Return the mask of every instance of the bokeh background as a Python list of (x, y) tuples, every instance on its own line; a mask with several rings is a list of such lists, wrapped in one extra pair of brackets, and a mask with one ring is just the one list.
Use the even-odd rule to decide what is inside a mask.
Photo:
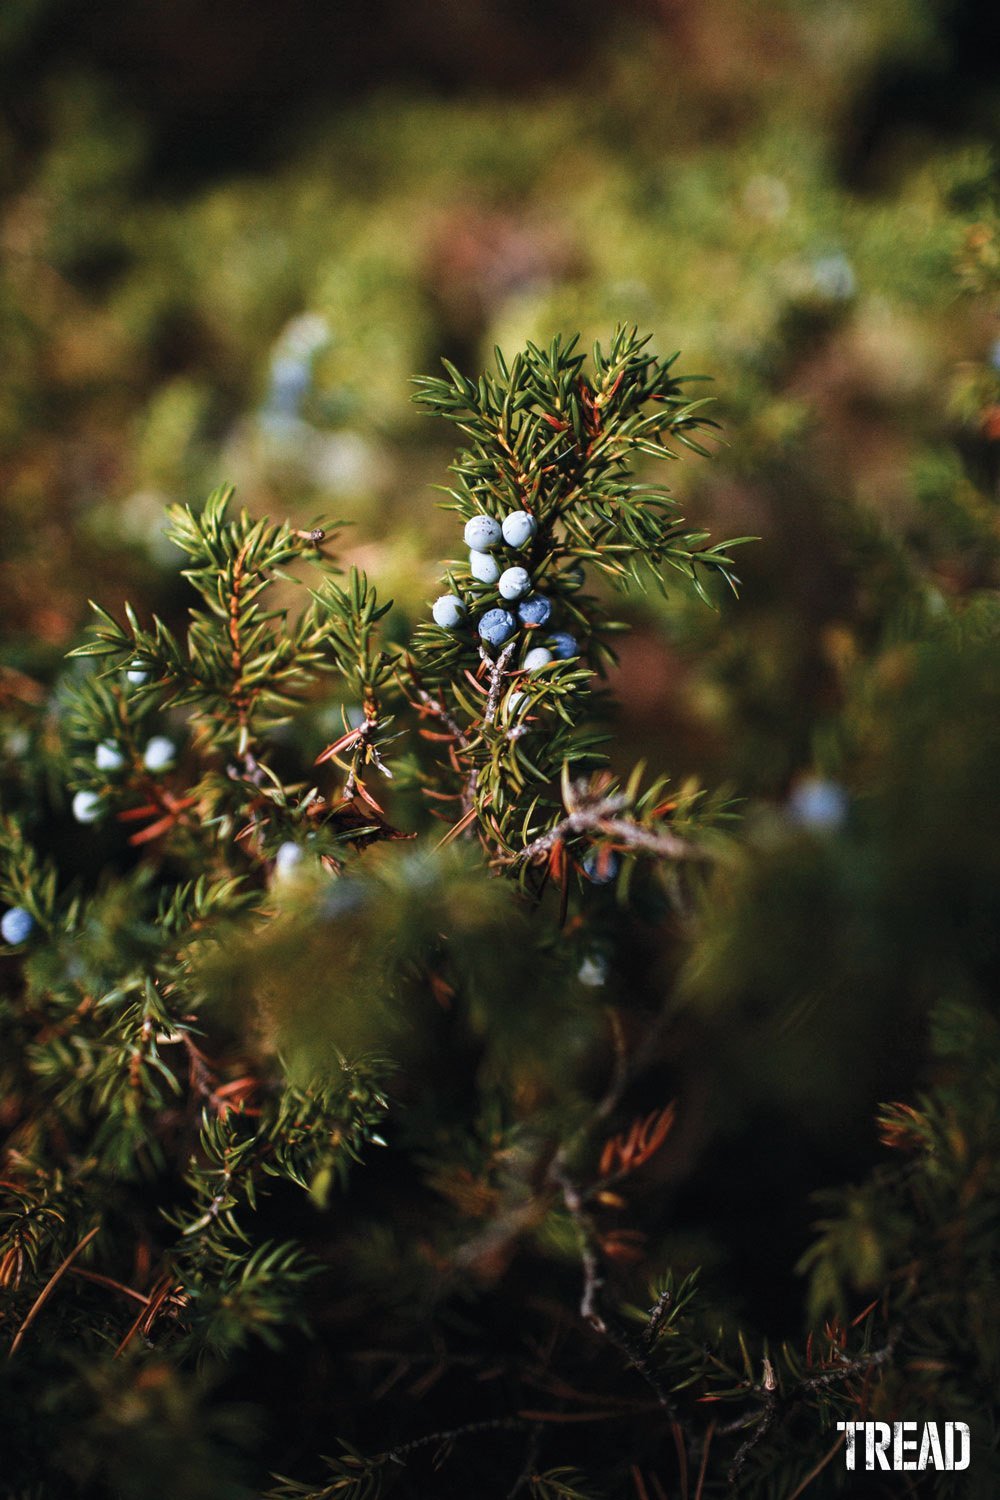
[(979, 513), (997, 470), (985, 414), (998, 390), (989, 356), (1000, 329), (990, 297), (963, 296), (962, 259), (989, 192), (999, 102), (986, 7), (926, 0), (766, 0), (499, 3), (220, 4), (15, 0), (0, 16), (0, 238), (2, 242), (0, 412), (0, 611), (11, 664), (46, 669), (79, 632), (86, 594), (137, 591), (164, 605), (178, 568), (160, 536), (163, 502), (234, 480), (245, 503), (305, 516), (329, 510), (356, 523), (352, 549), (411, 613), (423, 607), (446, 532), (431, 486), (445, 479), (449, 434), (411, 407), (409, 379), (446, 356), (475, 371), (492, 351), (563, 330), (601, 338), (619, 321), (638, 322), (687, 371), (711, 376), (724, 443), (712, 464), (684, 461), (671, 476), (690, 513), (717, 535), (755, 532), (763, 541), (742, 554), (745, 600), (716, 614), (669, 605), (644, 611), (620, 681), (632, 714), (671, 744), (677, 767), (736, 779), (743, 793), (776, 796), (815, 754), (814, 735), (852, 653), (865, 650), (886, 614), (868, 552), (881, 547), (947, 597), (995, 582), (995, 533)]
[[(717, 896), (685, 976), (697, 1142), (673, 1170), (672, 1253), (678, 1262), (738, 1265), (733, 1304), (795, 1324), (791, 1269), (812, 1232), (806, 1190), (858, 1176), (875, 1156), (874, 1105), (927, 1079), (926, 1017), (941, 993), (996, 997), (998, 871), (996, 617), (1000, 416), (1000, 239), (994, 147), (1000, 108), (989, 7), (944, 0), (530, 0), (385, 0), (381, 3), (11, 0), (0, 9), (0, 682), (13, 714), (2, 748), (6, 785), (16, 787), (43, 736), (38, 703), (86, 621), (88, 595), (177, 616), (184, 600), (179, 558), (162, 537), (163, 506), (231, 480), (252, 510), (351, 520), (344, 551), (396, 599), (395, 632), (423, 613), (454, 530), (432, 487), (445, 481), (451, 434), (412, 407), (410, 377), (449, 359), (474, 374), (492, 354), (560, 331), (605, 339), (617, 322), (638, 323), (684, 372), (711, 376), (719, 433), (711, 462), (688, 457), (667, 476), (689, 515), (714, 535), (759, 535), (740, 555), (742, 594), (711, 609), (675, 594), (630, 602), (618, 673), (620, 743), (680, 778), (693, 775), (744, 800), (748, 863)], [(881, 1249), (861, 1228), (837, 1253), (858, 1293), (879, 1283)]]

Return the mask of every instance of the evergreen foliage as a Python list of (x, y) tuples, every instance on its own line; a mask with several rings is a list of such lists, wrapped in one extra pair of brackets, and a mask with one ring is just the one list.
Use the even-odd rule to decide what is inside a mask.
[[(456, 371), (420, 383), (419, 403), (456, 424), (464, 440), (447, 493), (457, 524), (529, 513), (535, 528), (483, 533), (552, 608), (492, 646), (476, 626), (504, 597), (463, 559), (446, 566), (443, 584), (464, 606), (449, 627), (427, 618), (409, 633), (360, 570), (338, 575), (326, 519), (304, 529), (234, 512), (228, 489), (170, 516), (196, 602), (182, 621), (104, 610), (46, 713), (48, 783), (30, 766), (7, 788), (0, 842), (0, 898), (33, 922), (8, 956), (0, 1012), (5, 1201), (0, 1236), (6, 1493), (44, 1500), (181, 1494), (315, 1500), (478, 1494), (560, 1500), (736, 1493), (765, 1500), (845, 1492), (834, 1423), (863, 1414), (973, 1420), (972, 1476), (925, 1476), (937, 1494), (995, 1492), (996, 1315), (988, 1298), (996, 1236), (998, 1039), (990, 992), (998, 948), (979, 895), (997, 888), (993, 806), (928, 876), (925, 843), (965, 817), (988, 781), (998, 738), (995, 598), (943, 623), (901, 582), (911, 624), (853, 687), (839, 753), (876, 785), (872, 805), (731, 840), (726, 798), (612, 758), (603, 675), (621, 629), (612, 591), (674, 581), (706, 601), (736, 582), (730, 550), (688, 523), (640, 462), (704, 449), (705, 412), (632, 329), (586, 360), (574, 341), (528, 348), (475, 383)], [(807, 1327), (759, 1312), (672, 1235), (654, 1189), (693, 1145), (696, 1091), (685, 1088), (685, 1049), (716, 1047), (723, 1079), (727, 1030), (757, 1038), (763, 1091), (772, 1039), (807, 1016), (832, 1051), (780, 1087), (807, 1089), (857, 1016), (845, 979), (877, 988), (884, 1026), (932, 1027), (936, 1053), (923, 1097), (882, 1107), (879, 1128), (895, 1155), (862, 1185), (827, 1194), (818, 1237), (802, 1262), (813, 1293)], [(954, 746), (941, 715), (971, 700), (978, 732)], [(865, 706), (894, 692), (889, 744)], [(917, 982), (899, 972), (907, 934), (923, 923), (927, 945), (910, 950)], [(885, 947), (849, 945), (874, 907)], [(952, 891), (954, 921), (943, 939), (929, 918)], [(154, 738), (169, 737), (177, 758), (147, 754)]]

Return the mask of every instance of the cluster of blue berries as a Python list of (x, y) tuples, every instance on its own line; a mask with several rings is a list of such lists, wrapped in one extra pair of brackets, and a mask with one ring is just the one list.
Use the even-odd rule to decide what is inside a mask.
[[(143, 752), (143, 763), (146, 769), (154, 773), (168, 769), (175, 761), (177, 752), (174, 742), (164, 735), (154, 735), (147, 743)], [(125, 754), (114, 740), (104, 740), (98, 744), (95, 751), (94, 760), (97, 769), (107, 772), (115, 772), (123, 768), (126, 762)]]
[[(464, 540), (469, 549), (469, 567), (474, 580), (488, 587), (496, 587), (501, 599), (513, 607), (489, 607), (477, 620), (479, 638), (487, 645), (498, 649), (510, 641), (520, 627), (544, 628), (552, 616), (552, 601), (544, 594), (534, 591), (531, 575), (525, 567), (516, 563), (503, 568), (495, 553), (502, 545), (514, 552), (522, 551), (537, 534), (537, 520), (525, 510), (509, 513), (502, 522), (483, 513), (468, 520), (464, 530)], [(558, 632), (550, 637), (551, 649), (538, 646), (527, 653), (523, 665), (530, 672), (539, 670), (554, 658), (569, 659), (580, 652), (575, 638), (567, 632)], [(444, 629), (455, 630), (461, 627), (468, 614), (467, 604), (456, 594), (447, 594), (438, 598), (431, 609), (435, 622)]]
[[(173, 765), (177, 757), (177, 748), (173, 741), (163, 735), (154, 735), (148, 740), (143, 751), (142, 759), (145, 769), (155, 775), (167, 770)], [(73, 816), (78, 823), (87, 824), (98, 822), (104, 810), (100, 794), (90, 790), (81, 790), (74, 795), (72, 803)], [(113, 740), (107, 739), (100, 742), (95, 748), (94, 763), (97, 769), (106, 773), (114, 773), (121, 770), (126, 764), (126, 756), (121, 747)]]

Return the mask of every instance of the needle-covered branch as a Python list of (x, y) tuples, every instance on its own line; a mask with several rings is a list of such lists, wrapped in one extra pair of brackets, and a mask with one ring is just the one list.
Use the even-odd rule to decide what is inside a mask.
[[(602, 721), (606, 702), (594, 679), (613, 658), (609, 640), (626, 625), (611, 616), (604, 596), (585, 592), (588, 568), (625, 590), (676, 569), (702, 598), (712, 575), (735, 587), (727, 545), (708, 545), (707, 533), (687, 527), (668, 491), (637, 478), (634, 466), (649, 458), (677, 457), (674, 443), (705, 453), (695, 434), (711, 428), (702, 401), (688, 402), (673, 359), (657, 359), (634, 329), (618, 329), (607, 352), (597, 345), (589, 365), (576, 340), (529, 347), (509, 361), (497, 350), (495, 369), (473, 382), (448, 364), (448, 378), (420, 380), (419, 403), (456, 424), (468, 443), (456, 459), (447, 507), (458, 513), (469, 553), (447, 569), (445, 593), (433, 605), (434, 623), (417, 627), (408, 664), (416, 692), (432, 692), (450, 734), (428, 736), (444, 746), (441, 771), (427, 777), (427, 795), (441, 802), (461, 780), (459, 833), (475, 832), (496, 863), (527, 883), (533, 859), (557, 844), (562, 809), (554, 792), (561, 777), (596, 771), (605, 761)], [(687, 841), (670, 830), (632, 823), (620, 825), (622, 852), (670, 860), (688, 857)], [(583, 822), (562, 832), (607, 831)]]

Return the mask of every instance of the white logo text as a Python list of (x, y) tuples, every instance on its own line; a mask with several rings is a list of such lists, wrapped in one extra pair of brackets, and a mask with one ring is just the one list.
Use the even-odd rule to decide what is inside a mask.
[(962, 1470), (969, 1467), (971, 1460), (969, 1425), (963, 1422), (925, 1423), (898, 1421), (891, 1424), (883, 1422), (837, 1422), (837, 1430), (845, 1433), (845, 1461), (847, 1469), (907, 1471), (932, 1469), (941, 1470)]

